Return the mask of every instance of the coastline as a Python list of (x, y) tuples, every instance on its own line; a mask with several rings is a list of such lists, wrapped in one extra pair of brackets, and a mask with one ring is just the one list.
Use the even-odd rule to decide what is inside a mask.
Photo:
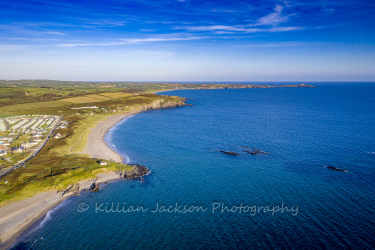
[(163, 102), (159, 99), (150, 104), (144, 105), (137, 108), (132, 107), (131, 110), (125, 113), (112, 116), (110, 116), (106, 119), (98, 122), (95, 127), (91, 128), (88, 137), (86, 147), (81, 153), (86, 154), (95, 159), (103, 159), (120, 163), (124, 163), (125, 160), (123, 156), (122, 156), (110, 147), (105, 140), (105, 136), (109, 130), (124, 119), (132, 115), (146, 111), (151, 110), (157, 109), (172, 108), (187, 105), (183, 102), (180, 103), (176, 102)]
[[(18, 238), (24, 232), (37, 221), (47, 214), (50, 210), (57, 206), (66, 199), (78, 193), (74, 189), (75, 185), (67, 189), (62, 195), (59, 191), (51, 191), (39, 193), (24, 200), (18, 201), (0, 208), (0, 249), (8, 249)], [(184, 106), (184, 102), (179, 103), (169, 102), (164, 102), (157, 100), (152, 103), (135, 108), (133, 106), (130, 111), (123, 114), (119, 114), (107, 117), (106, 119), (98, 122), (90, 131), (85, 149), (79, 153), (87, 154), (94, 158), (101, 159), (123, 163), (125, 158), (109, 147), (104, 138), (107, 132), (114, 126), (128, 116), (143, 112), (148, 110), (168, 108)], [(78, 183), (79, 191), (89, 189), (93, 183), (98, 184), (123, 178), (122, 173), (108, 172), (104, 172), (98, 174), (96, 179), (83, 180)], [(46, 203), (41, 202), (46, 200)]]
[(110, 129), (125, 118), (133, 114), (126, 113), (128, 114), (120, 114), (108, 117), (106, 120), (100, 121), (98, 123), (94, 128), (91, 128), (88, 136), (87, 143), (86, 147), (81, 153), (89, 155), (93, 158), (103, 159), (116, 162), (123, 163), (125, 159), (119, 154), (109, 147), (105, 140), (105, 136)]
[[(75, 195), (76, 194), (73, 190), (65, 194), (58, 191), (50, 191), (39, 193), (34, 196), (8, 205), (0, 208), (0, 249), (8, 249), (17, 239), (26, 230), (37, 221), (45, 216), (49, 211), (57, 206), (67, 199)], [(93, 183), (99, 184), (115, 180), (122, 178), (119, 174), (112, 172), (108, 172), (104, 173), (99, 173), (95, 179), (83, 180), (79, 183), (80, 190), (88, 190)]]

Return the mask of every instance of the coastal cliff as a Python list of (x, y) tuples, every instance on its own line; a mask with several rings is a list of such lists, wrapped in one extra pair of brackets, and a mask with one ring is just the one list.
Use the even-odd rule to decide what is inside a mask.
[(131, 168), (129, 169), (119, 170), (114, 172), (100, 173), (96, 178), (88, 180), (82, 181), (76, 184), (70, 185), (64, 190), (57, 191), (57, 193), (63, 196), (79, 195), (80, 192), (86, 190), (86, 191), (95, 192), (99, 191), (99, 184), (118, 179), (133, 179), (141, 177), (149, 173), (151, 171), (146, 167), (141, 165), (135, 164), (126, 165)]
[(186, 99), (181, 97), (175, 97), (176, 100), (170, 101), (172, 100), (166, 100), (165, 98), (161, 98), (153, 101), (153, 102), (149, 104), (145, 104), (137, 107), (131, 107), (129, 113), (130, 114), (140, 113), (141, 112), (150, 110), (159, 109), (171, 108), (178, 107), (186, 106), (186, 102), (185, 104)]

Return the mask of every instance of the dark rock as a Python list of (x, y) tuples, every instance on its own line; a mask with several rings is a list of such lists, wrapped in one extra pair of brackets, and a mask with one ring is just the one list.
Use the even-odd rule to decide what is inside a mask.
[(90, 192), (98, 192), (99, 191), (99, 187), (95, 182), (93, 183), (92, 184), (89, 189)]
[(244, 150), (243, 151), (250, 154), (255, 155), (259, 154), (260, 153), (252, 151)]
[(150, 170), (144, 166), (136, 164), (129, 164), (128, 166), (132, 167), (132, 169), (130, 170), (125, 170), (117, 171), (116, 173), (122, 178), (128, 179), (132, 179), (140, 177), (146, 175)]
[(341, 169), (336, 167), (330, 166), (329, 166), (325, 168), (338, 171), (349, 172), (347, 170)]
[(234, 152), (226, 151), (220, 151), (220, 152), (230, 155), (241, 155), (239, 154)]
[(75, 193), (75, 194), (79, 192), (80, 190), (79, 184), (76, 184), (72, 185), (68, 185), (67, 189), (65, 190), (61, 190), (63, 191), (62, 196), (63, 196), (68, 193), (72, 193), (71, 192)]
[(261, 151), (255, 148), (253, 148), (253, 152), (254, 151), (258, 153), (268, 154), (270, 152)]
[[(263, 154), (267, 154), (270, 152), (261, 151), (255, 148), (253, 148), (252, 151), (247, 150), (243, 150), (243, 151), (253, 155), (257, 155), (262, 153)], [(245, 148), (247, 147), (242, 147)]]

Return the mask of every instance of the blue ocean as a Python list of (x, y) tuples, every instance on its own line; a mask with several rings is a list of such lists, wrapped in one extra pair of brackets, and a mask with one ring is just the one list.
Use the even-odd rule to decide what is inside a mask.
[[(187, 97), (193, 106), (150, 111), (132, 116), (119, 123), (108, 132), (106, 139), (111, 146), (126, 158), (128, 162), (144, 165), (153, 171), (143, 181), (125, 180), (114, 181), (101, 187), (100, 191), (91, 196), (87, 193), (66, 200), (55, 208), (19, 238), (13, 249), (253, 249), (369, 249), (375, 247), (375, 83), (318, 83), (316, 88), (227, 89), (213, 90), (177, 90), (160, 94)], [(240, 155), (229, 155), (219, 151), (235, 152)], [(265, 153), (250, 154), (254, 148)]]

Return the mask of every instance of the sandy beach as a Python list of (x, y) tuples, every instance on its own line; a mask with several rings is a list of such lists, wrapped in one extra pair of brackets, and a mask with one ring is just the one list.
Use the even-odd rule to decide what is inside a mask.
[(88, 136), (86, 148), (80, 153), (82, 153), (90, 155), (93, 158), (103, 159), (117, 162), (122, 163), (124, 162), (124, 158), (108, 146), (104, 139), (105, 134), (107, 133), (109, 129), (115, 125), (120, 121), (131, 114), (120, 114), (113, 116), (109, 117), (105, 120), (99, 122), (95, 127), (90, 129), (90, 132)]
[[(127, 113), (115, 115), (109, 117), (105, 120), (99, 122), (95, 127), (90, 129), (90, 132), (88, 136), (87, 143), (86, 147), (81, 153), (90, 155), (93, 158), (103, 159), (116, 162), (123, 163), (125, 159), (120, 155), (108, 146), (104, 139), (105, 135), (108, 131), (111, 128), (123, 119), (129, 116), (151, 109), (156, 109), (183, 106), (179, 104), (172, 103), (162, 104), (160, 100), (157, 100), (152, 103), (143, 106), (135, 109), (133, 108), (129, 111)], [(172, 91), (171, 89), (167, 91)], [(164, 92), (163, 90), (159, 92)]]
[[(39, 193), (34, 196), (11, 204), (0, 208), (0, 249), (8, 249), (11, 245), (22, 233), (25, 230), (35, 222), (41, 218), (50, 210), (59, 204), (64, 200), (74, 195), (74, 192), (69, 192), (63, 195), (62, 192), (51, 191)], [(80, 190), (89, 189), (94, 182), (97, 184), (113, 180), (120, 179), (119, 175), (113, 172), (109, 172), (107, 173), (99, 173), (95, 179), (85, 180), (79, 182)]]

